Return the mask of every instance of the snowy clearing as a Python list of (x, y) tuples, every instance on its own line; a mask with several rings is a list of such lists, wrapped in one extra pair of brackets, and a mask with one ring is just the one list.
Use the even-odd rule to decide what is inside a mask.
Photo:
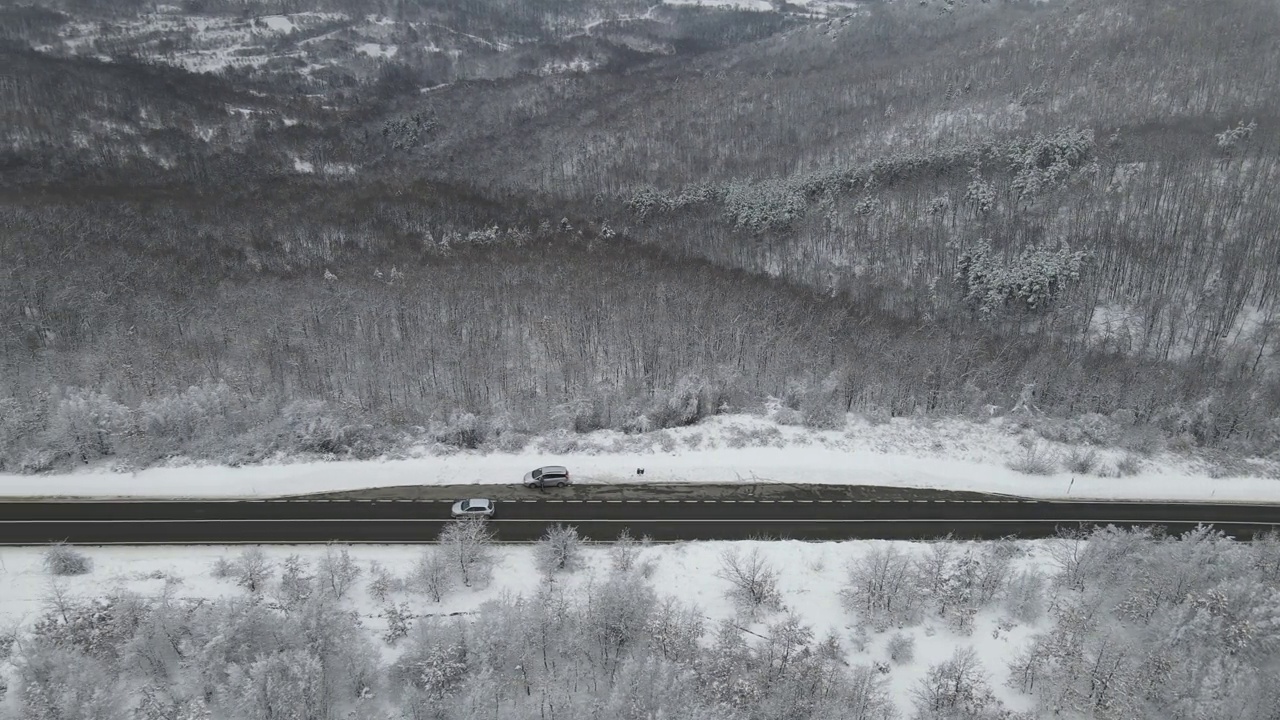
[[(517, 453), (468, 451), (440, 445), (417, 448), (408, 458), (318, 461), (286, 456), (268, 464), (237, 467), (186, 464), (175, 460), (168, 466), (135, 471), (125, 467), (97, 466), (73, 473), (40, 475), (0, 475), (0, 497), (256, 498), (408, 485), (517, 484), (525, 472), (545, 464), (567, 464), (578, 484), (667, 483), (776, 483), (862, 485), (984, 492), (1040, 498), (1245, 502), (1280, 502), (1280, 481), (1274, 478), (1274, 463), (1257, 462), (1236, 475), (1171, 452), (1154, 452), (1144, 458), (1112, 447), (1087, 448), (1095, 465), (1090, 474), (1066, 470), (1068, 459), (1082, 452), (1075, 446), (1046, 440), (1001, 417), (984, 424), (957, 420), (926, 421), (901, 419), (879, 424), (854, 421), (844, 430), (811, 430), (752, 415), (730, 415), (711, 417), (693, 426), (633, 436), (613, 431), (539, 438)], [(1028, 457), (1049, 464), (1051, 474), (1027, 475), (1008, 466)], [(1119, 478), (1119, 467), (1127, 467), (1128, 474)]]
[[(445, 530), (438, 545), (396, 546), (3, 549), (0, 564), (0, 718), (60, 717), (69, 720), (182, 717), (233, 720), (273, 717), (264, 706), (325, 707), (312, 717), (422, 718), (423, 707), (449, 718), (614, 717), (786, 720), (937, 718), (1029, 720), (1053, 717), (1270, 719), (1280, 699), (1273, 681), (1280, 659), (1272, 631), (1280, 617), (1272, 588), (1280, 581), (1280, 537), (1240, 544), (1203, 530), (1172, 537), (1112, 529), (1042, 541), (954, 542), (702, 542), (659, 545), (629, 540), (586, 546), (571, 528), (554, 530), (532, 547), (494, 547), (485, 541), (483, 525), (465, 522)], [(91, 699), (101, 711), (76, 711)], [(82, 689), (91, 676), (101, 688)]]
[(389, 59), (395, 56), (399, 48), (395, 45), (385, 45), (377, 43), (364, 43), (356, 47), (357, 51), (369, 57)]
[[(891, 633), (856, 630), (851, 615), (842, 607), (840, 591), (847, 581), (845, 567), (875, 549), (892, 548), (915, 557), (927, 546), (916, 543), (867, 541), (832, 543), (779, 542), (702, 542), (644, 546), (638, 560), (660, 597), (667, 596), (697, 609), (710, 629), (722, 621), (733, 621), (750, 633), (762, 634), (789, 610), (812, 629), (814, 639), (837, 636), (846, 650), (843, 659), (850, 664), (891, 663), (886, 646)], [(86, 600), (123, 591), (147, 597), (158, 596), (167, 589), (177, 601), (228, 599), (247, 595), (232, 579), (215, 577), (214, 568), (218, 558), (230, 559), (244, 551), (243, 547), (207, 546), (200, 547), (76, 548), (92, 561), (91, 573), (57, 579), (67, 598)], [(532, 597), (543, 583), (531, 546), (498, 548), (491, 584), (481, 589), (462, 588), (435, 604), (412, 592), (395, 592), (383, 603), (371, 595), (366, 586), (374, 562), (399, 579), (411, 575), (423, 551), (411, 546), (354, 546), (349, 549), (363, 575), (346, 600), (372, 636), (387, 633), (386, 604), (408, 601), (416, 612), (438, 616), (474, 614), (484, 602), (520, 596)], [(972, 647), (994, 677), (1001, 677), (1004, 665), (1044, 623), (1012, 626), (995, 607), (979, 613), (968, 636), (957, 634), (943, 623), (928, 621), (906, 631), (916, 644), (912, 661), (894, 665), (888, 679), (889, 692), (903, 711), (909, 709), (910, 692), (932, 665), (944, 661), (958, 646)], [(43, 552), (35, 548), (0, 549), (0, 578), (7, 590), (0, 598), (0, 631), (28, 627), (45, 612), (52, 579), (42, 565)], [(746, 557), (754, 549), (776, 571), (782, 610), (762, 613), (753, 621), (741, 617), (730, 597), (731, 585), (719, 576), (723, 554), (734, 549)], [(609, 576), (610, 553), (607, 546), (586, 546), (581, 570), (563, 575), (558, 582), (567, 595), (583, 594)], [(287, 557), (294, 554), (314, 568), (328, 549), (315, 546), (263, 546), (271, 566), (279, 569)], [(1016, 543), (1021, 558), (1017, 566), (1033, 569), (1047, 565), (1046, 540)], [(992, 682), (995, 695), (1013, 710), (1030, 710), (1031, 698)], [(400, 653), (398, 649), (380, 643), (384, 661), (393, 662)], [(958, 548), (980, 544), (956, 544)]]

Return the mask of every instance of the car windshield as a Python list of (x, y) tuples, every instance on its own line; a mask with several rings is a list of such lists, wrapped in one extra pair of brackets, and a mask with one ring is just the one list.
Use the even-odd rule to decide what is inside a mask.
[(532, 478), (537, 479), (541, 477), (543, 473), (543, 469), (535, 469), (532, 473)]

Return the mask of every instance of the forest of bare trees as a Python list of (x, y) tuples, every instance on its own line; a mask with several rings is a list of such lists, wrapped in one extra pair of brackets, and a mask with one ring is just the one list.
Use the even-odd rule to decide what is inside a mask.
[[(1157, 430), (1181, 444), (1268, 455), (1280, 444), (1280, 384), (1274, 361), (1280, 334), (1274, 47), (1262, 39), (1280, 26), (1274, 6), (1255, 0), (1205, 3), (889, 4), (826, 20), (691, 8), (613, 24), (665, 49), (646, 56), (633, 36), (621, 62), (590, 72), (482, 71), (488, 49), (451, 55), (468, 78), (420, 93), (424, 66), (407, 54), (375, 71), (308, 76), (312, 99), (296, 95), (298, 75), (276, 67), (195, 75), (166, 65), (147, 37), (116, 61), (39, 51), (72, 18), (110, 12), (94, 4), (49, 3), (57, 12), (4, 8), (7, 44), (0, 51), (0, 390), (0, 467), (32, 471), (124, 452), (145, 463), (173, 454), (219, 455), (218, 447), (246, 435), (281, 437), (279, 448), (369, 455), (429, 428), (485, 427), (446, 434), (470, 445), (498, 435), (610, 427), (642, 432), (781, 397), (821, 425), (850, 410), (876, 416), (981, 415), (1012, 406), (1032, 386), (1037, 409), (1057, 416), (1110, 415), (1123, 426)], [(348, 10), (327, 3), (246, 13)], [(433, 23), (457, 22), (463, 7), (439, 6)], [(472, 8), (475, 33), (486, 33), (484, 6)], [(424, 23), (423, 8), (385, 8)], [(189, 420), (156, 420), (161, 404)], [(619, 5), (608, 18), (644, 11)], [(190, 12), (230, 12), (211, 3)], [(582, 13), (570, 2), (550, 13)]]

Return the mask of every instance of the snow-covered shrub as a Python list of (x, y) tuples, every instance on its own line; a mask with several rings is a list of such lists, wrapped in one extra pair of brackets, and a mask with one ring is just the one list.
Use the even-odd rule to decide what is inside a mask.
[(803, 423), (805, 427), (817, 430), (843, 430), (847, 424), (847, 415), (842, 407), (835, 401), (821, 401), (815, 399), (805, 402), (803, 409), (804, 416)]
[(911, 662), (914, 658), (915, 646), (915, 641), (913, 636), (899, 632), (891, 636), (887, 644), (887, 650), (890, 660), (895, 664), (899, 665)]
[(277, 425), (284, 450), (326, 454), (336, 454), (340, 452), (340, 439), (343, 423), (324, 400), (294, 400), (281, 409)]
[(647, 628), (647, 641), (663, 658), (676, 662), (690, 662), (696, 658), (700, 649), (698, 642), (705, 632), (703, 615), (697, 607), (683, 605), (670, 596), (659, 603), (650, 616)]
[(1107, 417), (1120, 429), (1126, 428), (1137, 424), (1137, 414), (1133, 409), (1123, 408), (1114, 411)]
[(1280, 584), (1280, 531), (1272, 530), (1255, 539), (1253, 546), (1254, 554), (1254, 567), (1263, 581), (1269, 584)]
[[(444, 700), (453, 698), (461, 689), (471, 668), (466, 632), (460, 623), (423, 617), (408, 635), (404, 650), (390, 670), (393, 685), (409, 690), (410, 696), (405, 704), (416, 713), (408, 717), (431, 717)], [(426, 713), (418, 715), (420, 702)]]
[(66, 455), (50, 449), (28, 448), (20, 452), (17, 462), (17, 471), (22, 474), (34, 474), (50, 472), (55, 469), (60, 461), (65, 460)]
[(1118, 443), (1121, 448), (1145, 456), (1153, 455), (1164, 450), (1166, 446), (1166, 438), (1159, 428), (1151, 425), (1135, 425), (1128, 428), (1120, 435)]
[(18, 665), (15, 689), (15, 707), (21, 720), (126, 720), (130, 718), (127, 687), (110, 671), (107, 663), (74, 650), (38, 644), (23, 652), (23, 661)]
[(720, 557), (720, 568), (716, 575), (730, 584), (728, 596), (745, 616), (754, 618), (762, 611), (776, 611), (782, 608), (782, 598), (777, 584), (778, 580), (777, 571), (764, 559), (758, 547), (754, 547), (744, 555), (737, 548), (724, 551)]
[(71, 455), (83, 463), (114, 454), (131, 428), (131, 414), (129, 408), (102, 393), (76, 388), (68, 388), (61, 395), (50, 418), (47, 432), (50, 444)]
[(508, 453), (516, 453), (525, 449), (528, 445), (531, 439), (527, 433), (516, 431), (505, 431), (490, 437), (490, 442), (497, 451)]
[(407, 603), (401, 603), (389, 602), (378, 615), (387, 622), (387, 627), (381, 639), (387, 644), (393, 646), (408, 635), (412, 623), (415, 617)]
[(133, 593), (119, 592), (105, 596), (82, 599), (69, 596), (60, 584), (54, 583), (44, 601), (44, 611), (31, 628), (31, 637), (35, 642), (79, 652), (97, 659), (114, 661), (126, 654), (139, 626), (144, 625), (153, 614), (152, 602)]
[(384, 604), (393, 593), (403, 592), (406, 587), (404, 580), (386, 568), (379, 561), (373, 560), (369, 565), (369, 584), (366, 589), (373, 599)]
[(1117, 459), (1115, 467), (1119, 476), (1124, 477), (1135, 475), (1140, 472), (1142, 464), (1140, 458), (1130, 453), (1126, 453)]
[(354, 585), (361, 573), (361, 569), (351, 557), (347, 547), (336, 550), (331, 544), (318, 562), (317, 569), (317, 578), (322, 590), (330, 593), (336, 598), (341, 599)]
[(14, 398), (0, 398), (0, 470), (27, 472), (23, 468), (23, 456), (30, 451), (25, 449), (25, 445), (38, 435), (41, 423), (36, 410), (28, 403), (22, 403)]
[(656, 594), (650, 584), (635, 573), (610, 573), (603, 582), (588, 588), (579, 619), (584, 651), (593, 664), (609, 672), (618, 666), (630, 648), (640, 644), (657, 604)]
[(1024, 446), (1015, 457), (1008, 463), (1008, 467), (1017, 472), (1030, 475), (1053, 475), (1057, 468), (1057, 462), (1054, 454), (1038, 442), (1033, 442)]
[(610, 560), (612, 569), (616, 572), (628, 572), (634, 567), (639, 556), (641, 548), (641, 542), (637, 542), (630, 532), (629, 528), (624, 528), (609, 549)]
[(919, 580), (911, 557), (894, 547), (875, 547), (848, 567), (848, 584), (839, 592), (845, 609), (855, 616), (858, 624), (881, 630), (894, 626), (905, 627), (919, 622), (921, 615)]
[(549, 528), (535, 546), (535, 557), (538, 568), (545, 575), (549, 576), (558, 572), (576, 570), (582, 561), (582, 541), (575, 527), (557, 524)]
[(987, 543), (978, 548), (970, 546), (958, 546), (948, 541), (930, 543), (928, 552), (914, 562), (922, 597), (939, 617), (947, 621), (954, 631), (962, 635), (971, 634), (977, 611), (990, 604), (1002, 593), (1007, 582), (1012, 557), (1007, 543)]
[(1063, 461), (1064, 467), (1068, 472), (1079, 474), (1089, 474), (1094, 472), (1099, 464), (1099, 458), (1097, 452), (1091, 448), (1072, 448), (1065, 456)]
[(1003, 607), (1008, 616), (1020, 622), (1027, 623), (1036, 622), (1044, 612), (1044, 592), (1046, 584), (1045, 576), (1037, 570), (1022, 570), (1011, 578), (1005, 589), (1003, 601)]
[(242, 409), (244, 402), (225, 382), (191, 387), (179, 394), (157, 397), (146, 400), (138, 408), (138, 429), (143, 436), (154, 445), (163, 445), (172, 450), (192, 441), (227, 436), (234, 428), (234, 414)]
[(464, 449), (476, 449), (481, 447), (486, 441), (490, 433), (490, 429), (485, 419), (473, 413), (455, 410), (451, 413), (447, 422), (436, 429), (434, 433), (438, 442), (447, 445)]
[(327, 703), (328, 695), (324, 686), (324, 673), (321, 659), (308, 649), (296, 648), (258, 657), (246, 666), (233, 666), (229, 672), (227, 704), (236, 717), (245, 720), (305, 720), (330, 716), (331, 709)]
[(776, 426), (770, 425), (754, 427), (744, 427), (738, 424), (731, 424), (726, 429), (725, 444), (731, 448), (782, 446), (784, 438), (781, 432)]
[(63, 543), (58, 543), (49, 547), (43, 555), (42, 561), (46, 571), (55, 576), (72, 576), (88, 574), (92, 571), (93, 562), (88, 556)]
[(454, 586), (455, 580), (453, 568), (444, 550), (438, 547), (429, 547), (419, 556), (408, 583), (417, 591), (426, 595), (434, 602), (440, 603)]
[(790, 426), (799, 426), (804, 424), (805, 416), (800, 410), (785, 406), (781, 406), (771, 413), (771, 419), (779, 425)]
[(552, 408), (551, 416), (557, 427), (578, 433), (585, 434), (606, 428), (608, 424), (606, 416), (605, 399), (599, 398), (579, 397), (556, 406)]
[(544, 453), (555, 455), (569, 454), (581, 451), (585, 445), (582, 438), (565, 430), (558, 430), (542, 437), (536, 446)]
[(224, 558), (219, 558), (215, 563), (213, 570), (214, 576), (223, 579), (228, 578), (234, 580), (237, 585), (253, 593), (259, 592), (263, 590), (273, 573), (273, 569), (262, 548), (254, 547), (243, 551), (238, 557), (229, 561)]
[(12, 652), (17, 640), (17, 628), (0, 628), (0, 664), (6, 661), (11, 657)]
[(911, 695), (917, 718), (925, 719), (942, 718), (949, 720), (977, 720), (1000, 716), (993, 712), (1002, 707), (999, 699), (995, 697), (988, 683), (987, 677), (973, 648), (958, 648), (948, 660), (930, 667), (925, 676), (912, 689)]
[(314, 577), (307, 572), (308, 566), (298, 555), (294, 554), (287, 557), (282, 564), (279, 585), (279, 601), (282, 607), (291, 610), (299, 608), (310, 598), (315, 589)]
[(218, 579), (226, 579), (231, 578), (234, 574), (235, 568), (233, 562), (225, 557), (218, 557), (214, 562), (211, 568), (211, 574)]
[(703, 378), (695, 374), (682, 376), (669, 395), (651, 408), (647, 414), (656, 429), (661, 429), (691, 425), (707, 415), (711, 414), (711, 409), (707, 407), (704, 396), (705, 384)]
[(392, 594), (402, 592), (406, 589), (406, 583), (404, 579), (397, 576), (375, 560), (370, 567), (370, 578), (367, 588), (369, 594), (380, 603), (385, 603)]
[(1111, 446), (1117, 441), (1120, 431), (1117, 422), (1107, 416), (1097, 413), (1088, 413), (1079, 417), (1075, 422), (1079, 427), (1086, 441), (1096, 446)]

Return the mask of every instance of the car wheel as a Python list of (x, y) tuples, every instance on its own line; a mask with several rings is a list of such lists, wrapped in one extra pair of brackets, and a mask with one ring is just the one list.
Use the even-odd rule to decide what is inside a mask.
[(559, 481), (554, 485), (558, 488), (563, 487), (565, 486), (565, 482), (563, 481)]

